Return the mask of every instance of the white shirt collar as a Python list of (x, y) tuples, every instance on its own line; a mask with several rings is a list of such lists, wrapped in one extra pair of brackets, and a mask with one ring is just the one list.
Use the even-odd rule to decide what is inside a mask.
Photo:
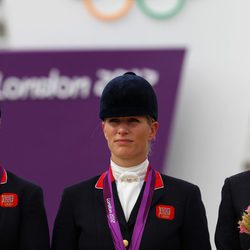
[(140, 181), (144, 181), (149, 163), (148, 159), (145, 160), (145, 161), (135, 166), (129, 167), (121, 167), (111, 160), (110, 159), (110, 163), (113, 175), (116, 181), (120, 180), (120, 176), (122, 175), (123, 176), (127, 174), (130, 175), (136, 176), (138, 177)]

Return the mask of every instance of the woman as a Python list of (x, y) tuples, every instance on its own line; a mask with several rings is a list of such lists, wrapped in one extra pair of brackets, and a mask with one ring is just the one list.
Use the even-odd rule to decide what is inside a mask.
[(159, 125), (157, 121), (158, 117), (156, 96), (152, 87), (147, 81), (131, 72), (129, 72), (110, 81), (104, 89), (101, 98), (99, 115), (102, 121), (102, 127), (111, 155), (110, 168), (102, 175), (65, 189), (54, 227), (52, 246), (52, 250), (83, 250), (87, 249), (104, 250), (120, 249), (141, 250), (162, 250), (170, 249), (205, 250), (210, 249), (209, 237), (205, 212), (198, 187), (183, 181), (163, 175), (151, 168), (148, 158), (148, 154), (150, 150), (150, 143), (155, 139)]

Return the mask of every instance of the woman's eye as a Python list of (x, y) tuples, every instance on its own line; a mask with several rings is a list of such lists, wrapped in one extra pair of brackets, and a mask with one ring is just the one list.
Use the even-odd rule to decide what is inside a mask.
[(133, 118), (129, 119), (129, 122), (132, 123), (139, 123), (140, 121), (139, 120), (135, 118)]
[(109, 123), (119, 123), (121, 121), (118, 119), (111, 119), (110, 118)]

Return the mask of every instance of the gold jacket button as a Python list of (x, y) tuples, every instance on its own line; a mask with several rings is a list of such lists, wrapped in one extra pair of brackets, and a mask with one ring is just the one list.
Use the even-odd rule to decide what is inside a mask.
[(129, 244), (128, 240), (123, 240), (124, 245), (126, 248)]

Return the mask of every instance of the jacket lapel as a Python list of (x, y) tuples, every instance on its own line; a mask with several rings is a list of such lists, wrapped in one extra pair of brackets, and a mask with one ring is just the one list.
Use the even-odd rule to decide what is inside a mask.
[[(164, 193), (164, 184), (161, 175), (158, 171), (154, 171), (156, 172), (156, 179), (155, 188), (152, 201), (151, 203), (151, 207), (153, 207), (160, 199)], [(98, 179), (95, 186), (96, 194), (96, 196), (101, 205), (104, 207), (103, 194), (102, 189), (103, 191), (103, 183), (106, 173), (105, 171)], [(132, 219), (131, 224), (135, 218), (136, 219), (137, 214), (141, 201), (142, 198), (145, 185), (145, 181), (144, 184), (142, 188), (139, 196), (130, 216), (129, 221)], [(113, 189), (113, 193), (116, 194), (116, 208), (117, 206), (121, 208), (121, 205), (119, 200), (115, 183), (112, 173), (111, 175), (113, 183), (112, 185)], [(124, 213), (122, 211), (123, 217), (121, 214), (121, 218), (125, 219)], [(147, 179), (147, 175), (145, 179), (146, 181)]]
[(103, 194), (103, 181), (105, 176), (105, 172), (100, 176), (99, 177), (96, 183), (94, 188), (95, 190), (95, 195), (97, 200), (99, 204), (100, 205), (101, 205), (104, 210), (105, 208)]
[(159, 201), (161, 199), (165, 192), (164, 188), (160, 188), (162, 189), (158, 189), (154, 190), (154, 192), (151, 204), (151, 208), (155, 206)]
[(151, 208), (154, 207), (164, 194), (165, 193), (165, 189), (163, 181), (161, 174), (157, 171), (155, 171), (156, 175), (156, 179), (154, 192), (151, 204)]

